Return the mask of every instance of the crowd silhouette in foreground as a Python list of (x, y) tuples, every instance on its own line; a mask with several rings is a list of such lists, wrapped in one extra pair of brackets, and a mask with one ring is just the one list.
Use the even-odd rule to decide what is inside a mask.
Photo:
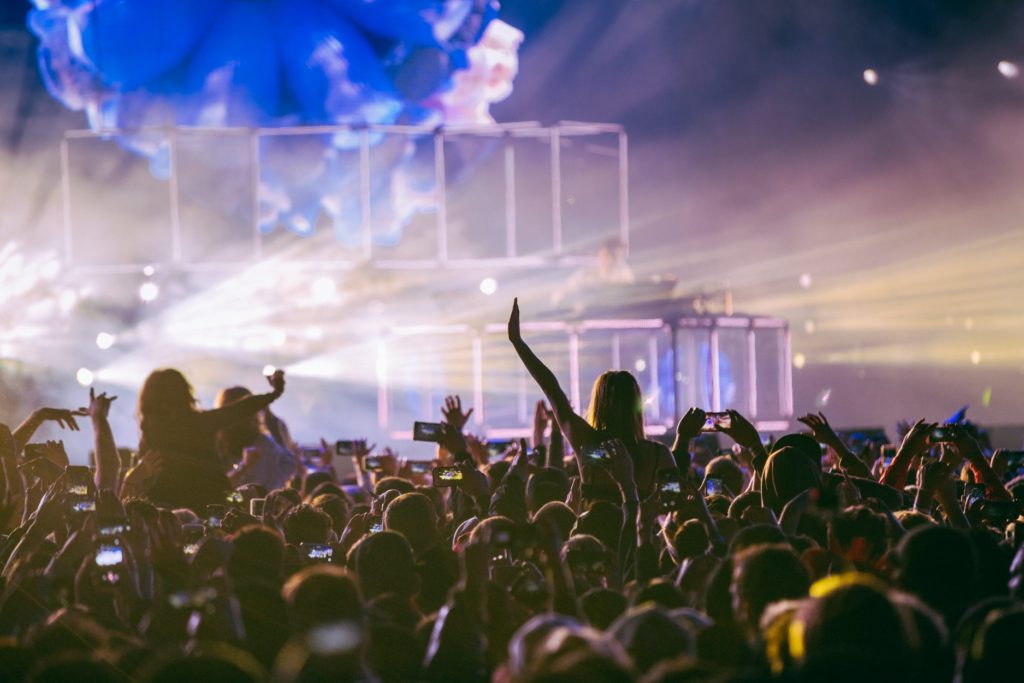
[[(742, 413), (689, 410), (679, 423), (671, 446), (644, 438), (641, 389), (629, 372), (607, 371), (594, 384), (587, 417), (577, 414), (552, 373), (520, 335), (518, 305), (514, 304), (508, 329), (510, 343), (545, 397), (536, 404), (532, 440), (486, 443), (465, 430), (471, 409), (454, 396), (445, 400), (441, 422), (417, 425), (418, 437), (438, 442), (436, 462), (408, 461), (358, 440), (301, 449), (270, 406), (286, 389), (282, 373), (271, 375), (267, 394), (226, 387), (211, 410), (200, 410), (188, 380), (173, 368), (153, 371), (139, 393), (139, 449), (129, 457), (117, 448), (107, 419), (114, 397), (92, 391), (87, 409), (40, 408), (13, 430), (0, 424), (2, 471), (2, 597), (0, 601), (0, 682), (383, 681), (610, 682), (739, 681), (1021, 681), (1022, 610), (1024, 461), (1020, 452), (990, 451), (983, 431), (968, 423), (940, 424), (922, 420), (906, 425), (899, 444), (888, 448), (841, 439), (822, 414), (800, 418), (805, 431), (766, 441)], [(33, 433), (48, 420), (74, 430), (89, 420), (95, 436), (92, 468), (70, 466), (58, 442), (32, 443)]]

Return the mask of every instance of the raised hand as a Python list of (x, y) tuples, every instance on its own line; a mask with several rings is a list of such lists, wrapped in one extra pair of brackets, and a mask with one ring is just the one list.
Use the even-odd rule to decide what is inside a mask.
[(442, 433), (440, 437), (439, 444), (454, 458), (462, 454), (469, 454), (467, 441), (461, 430), (446, 422), (442, 422)]
[(35, 416), (42, 421), (53, 421), (63, 428), (73, 431), (79, 431), (80, 429), (74, 417), (80, 417), (88, 415), (88, 410), (83, 408), (74, 410), (45, 407), (39, 409), (35, 412)]
[(285, 387), (285, 378), (283, 370), (276, 370), (275, 372), (267, 377), (268, 382), (272, 388), (272, 393), (275, 397), (279, 397), (284, 393)]
[(539, 448), (544, 442), (544, 435), (554, 419), (554, 414), (547, 406), (544, 400), (539, 400), (536, 404), (533, 419), (533, 428), (532, 432), (533, 438), (533, 444), (535, 448)]
[(108, 418), (111, 403), (117, 399), (117, 396), (109, 396), (104, 392), (98, 395), (95, 394), (95, 390), (91, 387), (89, 393), (90, 401), (87, 410), (88, 415), (95, 420)]
[(461, 399), (458, 395), (446, 397), (441, 412), (446, 423), (461, 431), (465, 426), (473, 412), (473, 407), (463, 413)]
[(824, 415), (820, 412), (816, 414), (811, 413), (799, 418), (797, 420), (809, 428), (815, 440), (822, 444), (831, 446), (840, 440)]
[(720, 430), (731, 437), (734, 441), (742, 446), (758, 451), (763, 450), (763, 445), (760, 440), (760, 436), (754, 425), (736, 410), (727, 410), (730, 417), (730, 428)]
[(928, 437), (931, 430), (935, 427), (935, 423), (926, 423), (924, 419), (920, 419), (911, 426), (907, 432), (903, 440), (899, 449), (900, 453), (904, 451), (911, 455), (915, 455), (923, 452), (928, 449), (929, 445)]
[(701, 430), (707, 419), (705, 411), (699, 408), (691, 407), (679, 421), (676, 432), (678, 438), (681, 442), (686, 443), (691, 439), (695, 438), (700, 434)]
[(514, 298), (513, 306), (508, 323), (508, 339), (514, 344), (521, 342), (522, 338), (520, 328), (520, 313), (518, 305), (518, 299)]

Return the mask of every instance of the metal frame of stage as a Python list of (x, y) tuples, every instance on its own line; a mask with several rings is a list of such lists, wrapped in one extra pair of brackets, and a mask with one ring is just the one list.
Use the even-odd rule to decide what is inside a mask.
[[(656, 399), (651, 410), (645, 410), (646, 433), (656, 436), (672, 430), (681, 416), (691, 405), (714, 411), (735, 408), (750, 418), (761, 432), (775, 432), (788, 430), (793, 411), (790, 331), (786, 320), (757, 316), (684, 315), (679, 317), (623, 319), (602, 318), (573, 321), (523, 322), (522, 329), (528, 338), (540, 335), (564, 335), (563, 368), (567, 365), (568, 377), (562, 376), (563, 388), (579, 411), (585, 411), (588, 387), (580, 379), (588, 368), (581, 367), (581, 340), (584, 334), (599, 331), (613, 335), (611, 361), (585, 373), (594, 376), (607, 369), (631, 369), (619, 353), (618, 335), (632, 331), (646, 336), (649, 346), (643, 371), (636, 372), (646, 396), (658, 391), (659, 359), (657, 335), (668, 335), (671, 344), (672, 410), (663, 410)], [(377, 346), (378, 411), (379, 426), (394, 439), (410, 439), (412, 417), (436, 414), (444, 394), (451, 390), (442, 380), (437, 387), (407, 386), (390, 370), (396, 354), (402, 354), (400, 339), (415, 338), (418, 344), (409, 351), (421, 365), (436, 368), (442, 357), (460, 345), (467, 347), (471, 358), (473, 415), (470, 429), (483, 432), (490, 438), (513, 438), (530, 436), (533, 404), (542, 395), (508, 346), (504, 322), (479, 326), (459, 325), (392, 328), (391, 342)], [(513, 361), (515, 417), (493, 418), (487, 407), (496, 393), (491, 384), (497, 374), (509, 375), (507, 366), (493, 373), (486, 360), (485, 347), (489, 340), (495, 344), (503, 363)], [(743, 334), (742, 351), (732, 354), (731, 362), (741, 367), (743, 390), (729, 402), (723, 395), (721, 364), (726, 356), (720, 345), (725, 334)], [(420, 404), (400, 416), (394, 405), (396, 392), (412, 390)], [(435, 357), (422, 345), (425, 337), (450, 337), (453, 344)], [(757, 342), (764, 335), (775, 335), (774, 345)], [(768, 352), (767, 367), (759, 367), (759, 353)], [(707, 362), (698, 346), (706, 338)], [(560, 360), (543, 353), (546, 362)], [(706, 384), (708, 391), (700, 392), (700, 384)], [(771, 401), (765, 400), (772, 391)]]
[[(263, 138), (331, 134), (355, 134), (359, 136), (361, 241), (360, 260), (299, 260), (283, 262), (281, 267), (296, 270), (346, 270), (368, 261), (383, 269), (477, 268), (490, 266), (537, 267), (554, 264), (575, 265), (593, 262), (594, 257), (566, 254), (563, 232), (562, 186), (563, 176), (561, 157), (566, 138), (594, 135), (616, 135), (618, 140), (618, 236), (628, 254), (629, 238), (628, 137), (622, 125), (563, 121), (548, 127), (532, 122), (437, 127), (404, 125), (335, 125), (268, 128), (153, 127), (130, 130), (66, 130), (60, 144), (63, 210), (63, 256), (67, 265), (81, 271), (105, 274), (132, 273), (162, 266), (184, 271), (230, 270), (250, 265), (264, 256), (264, 235), (260, 229), (260, 143)], [(170, 174), (167, 184), (171, 257), (165, 262), (90, 264), (75, 263), (75, 227), (72, 204), (71, 142), (84, 139), (107, 139), (122, 135), (164, 135), (169, 146)], [(504, 224), (505, 255), (499, 258), (450, 259), (449, 236), (445, 143), (457, 136), (479, 136), (510, 139), (531, 138), (546, 141), (550, 149), (551, 251), (541, 254), (520, 254), (517, 248), (515, 149), (510, 145), (504, 146)], [(248, 260), (221, 262), (191, 262), (184, 257), (177, 145), (184, 136), (240, 137), (248, 140), (252, 223), (252, 242)], [(374, 146), (370, 139), (378, 135), (432, 136), (434, 148), (437, 241), (435, 253), (420, 259), (376, 259), (372, 233), (371, 160)]]

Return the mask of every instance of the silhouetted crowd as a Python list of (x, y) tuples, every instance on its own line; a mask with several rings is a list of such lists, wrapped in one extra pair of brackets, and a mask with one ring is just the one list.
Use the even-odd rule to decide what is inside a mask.
[[(741, 412), (689, 409), (666, 444), (645, 438), (640, 387), (628, 371), (607, 371), (595, 382), (586, 416), (577, 414), (555, 377), (522, 338), (515, 304), (508, 328), (510, 345), (540, 389), (531, 438), (487, 441), (466, 431), (472, 408), (449, 396), (440, 414), (415, 425), (415, 439), (436, 443), (435, 461), (409, 460), (358, 439), (301, 447), (271, 405), (286, 390), (283, 373), (270, 375), (268, 393), (226, 387), (209, 410), (200, 409), (188, 380), (173, 368), (153, 371), (138, 394), (138, 449), (119, 450), (107, 420), (114, 397), (91, 391), (87, 409), (39, 408), (13, 430), (0, 424), (2, 588), (0, 599), (0, 682), (496, 681), (501, 683), (735, 681), (992, 681), (1024, 678), (1017, 648), (1024, 645), (1023, 551), (1024, 452), (989, 449), (984, 430), (963, 420), (903, 423), (898, 445), (837, 433), (821, 413), (800, 418), (804, 430), (767, 440)], [(34, 443), (33, 434), (47, 421), (75, 431), (88, 420), (94, 433), (93, 467), (71, 466), (60, 442)]]

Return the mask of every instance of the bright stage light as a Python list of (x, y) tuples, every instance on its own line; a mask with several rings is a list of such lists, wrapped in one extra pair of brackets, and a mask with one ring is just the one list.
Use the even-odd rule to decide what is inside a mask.
[(487, 277), (479, 283), (479, 288), (482, 293), (489, 296), (494, 294), (497, 289), (497, 282), (493, 278)]
[(155, 273), (155, 267), (151, 265), (148, 265), (143, 268), (143, 274), (147, 277), (152, 277)]
[(75, 306), (78, 300), (78, 294), (73, 290), (65, 290), (60, 293), (58, 300), (58, 307), (62, 313), (69, 313)]
[(144, 302), (153, 302), (159, 295), (159, 288), (156, 283), (147, 281), (140, 286), (138, 293), (140, 299)]
[(805, 273), (799, 276), (799, 285), (803, 288), (809, 288), (812, 283), (812, 279), (811, 274)]
[(997, 69), (1005, 78), (1010, 79), (1016, 78), (1020, 72), (1019, 66), (1013, 62), (1004, 60), (997, 63)]
[(979, 365), (981, 361), (981, 354), (979, 350), (972, 350), (970, 357), (970, 362), (974, 365)]
[(76, 379), (79, 384), (83, 386), (90, 386), (94, 380), (94, 373), (90, 370), (84, 367), (77, 370), (76, 375)]
[(268, 377), (273, 375), (278, 369), (274, 366), (269, 364), (264, 366), (263, 371), (263, 375)]
[(873, 68), (869, 68), (864, 70), (863, 74), (863, 78), (866, 83), (871, 86), (877, 85), (879, 81), (879, 75)]
[(806, 364), (806, 359), (803, 353), (797, 353), (793, 355), (792, 362), (794, 368), (799, 369), (803, 368)]
[(647, 369), (647, 365), (646, 361), (642, 358), (638, 358), (635, 362), (634, 366), (637, 373), (642, 373)]
[(804, 323), (804, 329), (805, 333), (810, 334), (814, 333), (816, 329), (816, 323), (812, 320), (806, 320)]
[(101, 332), (97, 334), (95, 342), (98, 348), (105, 350), (111, 348), (115, 341), (114, 335), (106, 332)]
[(311, 293), (314, 300), (319, 303), (326, 303), (331, 301), (335, 298), (337, 290), (336, 284), (332, 278), (324, 276), (314, 280), (311, 286)]

